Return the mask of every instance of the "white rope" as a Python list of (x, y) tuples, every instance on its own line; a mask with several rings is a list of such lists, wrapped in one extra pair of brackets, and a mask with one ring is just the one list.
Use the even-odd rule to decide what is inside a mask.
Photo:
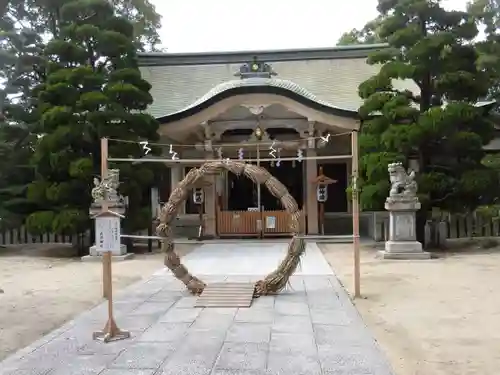
[[(179, 164), (177, 163), (185, 164), (200, 163), (219, 162), (225, 160), (233, 160), (239, 162), (245, 162), (256, 163), (257, 161), (264, 162), (277, 161), (277, 158), (246, 159), (179, 159), (173, 160), (170, 158), (162, 158), (108, 158), (108, 162), (128, 162), (145, 163), (158, 162), (172, 164)], [(329, 156), (302, 157), (301, 160), (324, 160), (347, 159), (352, 159), (352, 155), (332, 155)], [(278, 159), (281, 161), (294, 161), (299, 162), (296, 157), (286, 157)]]
[[(302, 239), (351, 239), (355, 237), (354, 235), (295, 235), (297, 236), (292, 236), (293, 238)], [(124, 234), (120, 235), (121, 238), (144, 239), (162, 240), (166, 238), (166, 237), (155, 236), (139, 235), (122, 235)], [(218, 239), (213, 239), (215, 240), (209, 240), (212, 241), (218, 241)], [(199, 242), (201, 241), (196, 241)]]

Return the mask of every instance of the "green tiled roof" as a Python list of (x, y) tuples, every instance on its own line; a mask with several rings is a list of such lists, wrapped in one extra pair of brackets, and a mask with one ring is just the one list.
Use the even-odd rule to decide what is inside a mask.
[(220, 84), (216, 86), (200, 98), (191, 104), (177, 112), (182, 112), (198, 106), (220, 94), (233, 89), (248, 87), (246, 88), (266, 87), (282, 89), (301, 96), (304, 98), (317, 103), (323, 106), (329, 107), (333, 109), (342, 109), (318, 98), (309, 91), (302, 87), (292, 81), (274, 78), (247, 78), (245, 79), (231, 80)]

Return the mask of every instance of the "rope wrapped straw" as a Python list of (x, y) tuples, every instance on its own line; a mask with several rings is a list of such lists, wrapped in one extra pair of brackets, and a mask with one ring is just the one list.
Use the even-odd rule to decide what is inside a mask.
[(294, 237), (302, 231), (302, 214), (295, 199), (291, 196), (285, 186), (262, 167), (231, 160), (222, 160), (220, 161), (206, 163), (199, 168), (193, 168), (172, 192), (167, 203), (162, 207), (159, 217), (160, 223), (157, 228), (157, 235), (163, 237), (162, 249), (165, 253), (164, 265), (169, 268), (176, 278), (183, 282), (192, 294), (201, 294), (206, 285), (203, 281), (190, 274), (186, 267), (182, 264), (179, 257), (176, 253), (171, 228), (171, 223), (176, 216), (178, 209), (185, 200), (189, 192), (199, 180), (208, 175), (213, 175), (225, 170), (239, 176), (244, 175), (255, 183), (265, 185), (271, 194), (280, 200), (283, 207), (290, 215), (290, 227), (293, 237), (288, 247), (287, 254), (276, 270), (272, 272), (262, 280), (255, 282), (254, 297), (278, 293), (286, 286), (290, 277), (296, 270), (305, 249), (305, 239)]

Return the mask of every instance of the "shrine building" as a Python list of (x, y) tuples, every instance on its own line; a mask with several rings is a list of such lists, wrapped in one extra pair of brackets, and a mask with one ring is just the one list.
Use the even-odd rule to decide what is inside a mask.
[[(358, 85), (377, 73), (378, 67), (366, 64), (367, 55), (386, 45), (379, 44), (315, 49), (205, 53), (142, 53), (138, 56), (143, 77), (151, 83), (154, 102), (148, 110), (160, 123), (161, 144), (173, 144), (172, 149), (182, 159), (193, 159), (193, 163), (169, 164), (170, 172), (160, 183), (155, 200), (165, 203), (171, 191), (191, 168), (201, 165), (202, 160), (223, 158), (244, 159), (264, 167), (286, 186), (304, 212), (306, 234), (320, 234), (316, 186), (312, 182), (317, 176), (321, 167), (324, 174), (337, 182), (328, 185), (328, 198), (324, 204), (325, 218), (324, 233), (346, 235), (352, 234), (351, 203), (346, 191), (351, 177), (351, 133), (359, 129), (358, 110), (362, 102), (358, 95)], [(224, 173), (211, 178), (204, 190), (203, 214), (206, 235), (219, 237), (234, 236), (251, 236), (262, 237), (288, 234), (288, 215), (263, 185), (261, 189), (248, 179)], [(190, 196), (180, 211), (177, 223), (179, 227), (196, 228), (198, 221), (198, 207)], [(362, 235), (374, 235), (374, 223), (369, 213), (362, 213), (360, 222)], [(416, 85), (411, 81), (394, 82), (395, 88), (417, 90)], [(271, 161), (270, 151), (273, 141), (276, 159)], [(164, 147), (165, 158), (171, 155), (169, 147)], [(319, 157), (315, 161), (306, 157)], [(329, 138), (325, 143), (320, 137)]]

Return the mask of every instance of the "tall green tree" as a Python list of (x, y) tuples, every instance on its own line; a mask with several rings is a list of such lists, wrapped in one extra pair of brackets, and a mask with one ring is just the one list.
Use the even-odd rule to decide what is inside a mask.
[(11, 12), (4, 15), (0, 20), (0, 80), (2, 84), (0, 91), (0, 214), (2, 225), (19, 225), (25, 215), (36, 208), (26, 198), (26, 192), (27, 184), (33, 180), (33, 168), (28, 164), (36, 142), (36, 135), (32, 133), (30, 124), (35, 116), (35, 102), (29, 96), (30, 91), (44, 73), (41, 67), (41, 38), (37, 33), (18, 22), (15, 14)]
[[(61, 30), (66, 21), (62, 20), (62, 8), (73, 0), (7, 0), (0, 4), (0, 153), (0, 216), (3, 224), (8, 223), (15, 225), (27, 217), (26, 215), (38, 209), (35, 202), (28, 200), (26, 194), (27, 185), (33, 180), (34, 169), (30, 162), (32, 154), (38, 143), (39, 120), (38, 97), (31, 92), (35, 86), (47, 80), (47, 57), (43, 53), (46, 41), (61, 36)], [(161, 18), (148, 0), (112, 0), (115, 15), (123, 16), (132, 23), (133, 30), (132, 39), (140, 51), (155, 50), (160, 42), (158, 34)]]
[[(437, 207), (449, 211), (466, 211), (474, 209), (486, 198), (496, 177), (481, 162), (484, 155), (483, 146), (493, 138), (493, 127), (484, 115), (484, 108), (475, 107), (476, 101), (487, 94), (490, 83), (489, 75), (477, 67), (478, 52), (472, 42), (478, 33), (473, 17), (466, 12), (446, 11), (437, 0), (379, 0), (378, 10), (383, 18), (379, 30), (380, 36), (388, 41), (390, 47), (372, 55), (367, 62), (382, 65), (379, 73), (361, 84), (358, 91), (364, 102), (359, 112), (364, 120), (360, 138), (362, 185), (361, 201), (365, 208), (381, 209), (388, 192), (387, 163), (401, 161), (408, 165), (408, 160), (413, 157), (418, 160), (419, 168), (418, 178), (420, 198), (423, 205), (417, 216), (417, 230), (419, 239), (423, 239), (423, 229), (430, 207)], [(415, 84), (414, 91), (399, 90), (394, 84), (395, 80), (406, 80)]]
[(382, 38), (379, 31), (383, 18), (380, 16), (375, 19), (369, 22), (361, 29), (357, 29), (355, 28), (347, 32), (343, 33), (337, 42), (338, 46), (348, 45), (371, 44), (385, 43), (386, 39)]
[[(478, 63), (478, 67), (488, 73), (492, 83), (491, 87), (488, 93), (488, 99), (494, 99), (498, 102), (500, 98), (500, 0), (473, 0), (468, 5), (469, 12), (475, 17), (480, 28), (484, 30), (484, 38), (478, 41), (477, 45), (479, 53)], [(498, 220), (500, 219), (500, 196), (495, 185), (491, 193), (492, 199), (485, 205), (480, 206), (478, 211), (485, 216)], [(482, 161), (484, 165), (496, 172), (500, 181), (500, 155), (497, 153), (492, 153), (485, 156)], [(497, 127), (500, 126), (500, 116), (498, 104), (491, 116)]]
[[(136, 50), (133, 41), (133, 25), (124, 18), (116, 16), (112, 5), (104, 0), (80, 0), (65, 4), (60, 10), (60, 35), (48, 43), (44, 50), (47, 76), (31, 93), (36, 100), (39, 118), (35, 132), (42, 135), (32, 157), (32, 163), (36, 168), (36, 177), (28, 189), (28, 199), (40, 208), (28, 217), (27, 224), (33, 232), (78, 232), (87, 228), (93, 177), (98, 176), (100, 171), (100, 137), (127, 139), (130, 143), (109, 143), (109, 154), (114, 157), (141, 157), (143, 151), (137, 142), (141, 139), (157, 139), (158, 122), (144, 111), (152, 101), (149, 83), (142, 79), (137, 63)], [(126, 230), (133, 230), (150, 225), (150, 215), (146, 192), (153, 181), (153, 171), (142, 165), (120, 164), (121, 181), (120, 193), (130, 198), (127, 213)]]
[[(2, 17), (8, 17), (14, 20), (25, 29), (30, 29), (49, 38), (58, 36), (61, 28), (61, 8), (74, 0), (5, 0), (2, 4), (3, 8)], [(158, 32), (161, 26), (161, 15), (158, 14), (153, 4), (148, 0), (109, 0), (116, 14), (125, 18), (132, 24), (134, 32), (133, 33), (134, 42), (139, 49), (143, 51), (155, 51), (161, 42)]]
[(479, 68), (483, 70), (489, 74), (492, 84), (487, 98), (500, 100), (500, 0), (475, 0), (469, 3), (468, 8), (469, 12), (475, 17), (480, 27), (484, 30), (485, 38), (477, 42), (477, 46), (479, 53), (478, 64)]
[(140, 51), (157, 51), (161, 40), (158, 31), (161, 26), (161, 16), (157, 13), (154, 5), (148, 0), (111, 0), (117, 15), (124, 17), (132, 23), (134, 31), (134, 40)]

